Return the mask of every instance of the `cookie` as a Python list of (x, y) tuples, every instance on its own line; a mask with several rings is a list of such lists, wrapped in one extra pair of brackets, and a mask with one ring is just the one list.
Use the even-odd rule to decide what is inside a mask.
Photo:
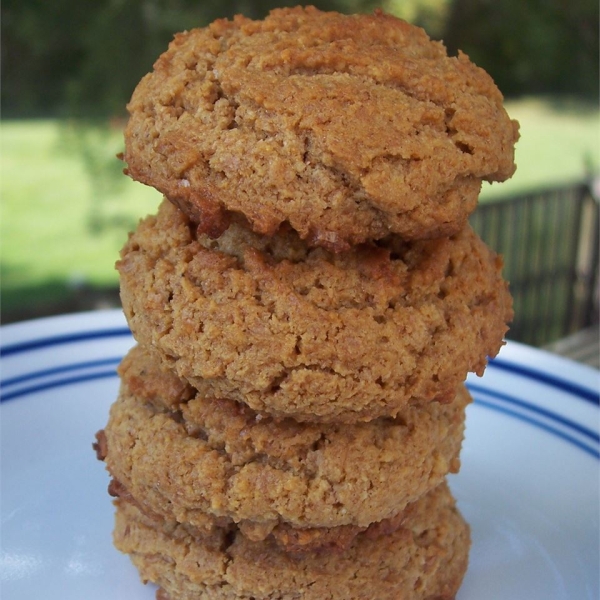
[(501, 275), (502, 261), (467, 227), (453, 237), (408, 243), (393, 235), (376, 243), (362, 244), (340, 255), (308, 246), (291, 229), (269, 238), (252, 233), (243, 223), (233, 223), (217, 241), (196, 233), (195, 227), (183, 213), (164, 200), (157, 214), (142, 221), (123, 248), (118, 266), (123, 309), (134, 336), (144, 346), (153, 348), (164, 364), (208, 397), (224, 397), (247, 403), (252, 409), (299, 420), (351, 422), (398, 414), (406, 404), (451, 399), (470, 370), (482, 375), (487, 357), (497, 355), (512, 314), (511, 297)]
[[(395, 517), (408, 504), (439, 484), (448, 472), (456, 472), (459, 467), (459, 455), (464, 429), (465, 406), (471, 401), (468, 392), (462, 386), (453, 401), (445, 404), (431, 403), (423, 407), (407, 407), (395, 418), (382, 418), (354, 425), (299, 423), (289, 418), (280, 420), (254, 412), (246, 405), (231, 400), (208, 398), (200, 394), (190, 399), (166, 398), (159, 404), (155, 390), (137, 386), (127, 373), (148, 373), (147, 382), (156, 379), (157, 370), (139, 347), (129, 355), (145, 364), (144, 368), (130, 366), (122, 372), (121, 392), (110, 410), (110, 417), (103, 436), (104, 459), (109, 472), (137, 502), (165, 518), (178, 521), (208, 532), (235, 522), (248, 538), (261, 540), (271, 535), (284, 545), (302, 545), (302, 540), (294, 539), (288, 528), (308, 529), (353, 526), (364, 529), (373, 523)], [(320, 535), (333, 538), (336, 532), (303, 531), (307, 545)], [(336, 534), (353, 535), (358, 531), (340, 532)]]
[[(364, 534), (372, 538), (388, 535), (396, 531), (404, 521), (410, 505), (392, 517), (363, 527), (349, 525), (327, 528), (297, 528), (281, 523), (273, 527), (247, 522), (236, 524), (225, 519), (213, 519), (206, 521), (205, 526), (200, 527), (184, 522), (178, 524), (180, 528), (194, 537), (206, 540), (211, 539), (217, 531), (228, 534), (240, 534), (252, 541), (261, 541), (268, 539), (287, 553), (299, 557), (309, 554), (328, 552), (342, 552), (348, 549), (358, 535)], [(113, 478), (107, 488), (110, 495), (123, 501), (133, 504), (144, 513), (146, 517), (159, 523), (166, 519), (154, 512), (146, 505), (134, 498), (121, 483)], [(100, 431), (97, 435), (99, 439), (103, 438), (104, 432)]]
[(477, 202), (482, 180), (503, 181), (514, 173), (514, 145), (518, 138), (518, 126), (503, 109), (503, 98), (490, 76), (462, 54), (450, 58), (441, 42), (431, 41), (422, 29), (379, 11), (372, 15), (346, 15), (299, 7), (275, 10), (261, 22), (238, 16), (231, 21), (219, 20), (204, 28), (180, 33), (137, 86), (128, 107), (130, 117), (125, 133), (126, 172), (134, 179), (157, 188), (198, 223), (202, 231), (216, 237), (227, 227), (231, 214), (243, 214), (257, 233), (271, 235), (287, 223), (308, 243), (336, 251), (395, 232), (408, 240), (451, 235), (464, 227)]
[(162, 600), (197, 600), (201, 598), (236, 600), (364, 600), (449, 600), (455, 597), (467, 567), (470, 542), (468, 527), (462, 518), (446, 485), (442, 485), (410, 506), (401, 528), (388, 535), (373, 538), (367, 535), (358, 536), (345, 553), (319, 554), (297, 558), (285, 553), (269, 542), (252, 542), (243, 536), (228, 532), (216, 532), (211, 539), (196, 539), (178, 524), (149, 519), (134, 505), (118, 500), (114, 540), (117, 548), (130, 556), (143, 581), (155, 582), (161, 589), (156, 597)]

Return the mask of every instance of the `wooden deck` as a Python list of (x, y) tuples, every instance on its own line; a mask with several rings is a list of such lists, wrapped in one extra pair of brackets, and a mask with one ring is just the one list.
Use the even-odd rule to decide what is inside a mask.
[(599, 324), (596, 325), (544, 346), (545, 349), (557, 354), (567, 357), (600, 370), (600, 333)]

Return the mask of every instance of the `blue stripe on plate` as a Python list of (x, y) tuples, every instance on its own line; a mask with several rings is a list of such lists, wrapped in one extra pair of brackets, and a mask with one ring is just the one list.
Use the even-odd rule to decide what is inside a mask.
[[(0, 346), (0, 358), (42, 348), (58, 345), (121, 336), (131, 336), (131, 330), (127, 327), (112, 328), (54, 336)], [(489, 361), (488, 366), (520, 375), (548, 384), (600, 406), (600, 391), (591, 389), (573, 382), (538, 370), (527, 366), (519, 365), (500, 358), (495, 358)]]
[[(540, 408), (534, 405), (482, 386), (474, 386), (469, 384), (469, 389), (473, 391), (475, 404), (520, 420), (566, 441), (595, 458), (600, 459), (600, 450), (592, 448), (573, 436), (533, 417), (482, 399), (478, 394), (484, 393), (494, 397), (499, 401), (525, 408), (557, 422), (567, 428), (591, 438), (595, 441), (599, 438), (595, 433), (570, 420), (545, 409)], [(117, 377), (116, 369), (109, 369), (60, 379), (16, 390), (2, 395), (3, 402), (25, 396), (69, 385), (111, 377)], [(68, 366), (63, 367), (63, 373), (74, 369), (78, 365), (72, 365), (70, 370)], [(34, 379), (36, 374), (32, 373), (28, 376), (29, 380)]]
[(2, 402), (37, 393), (56, 388), (84, 382), (117, 376), (116, 369), (111, 369), (104, 371), (100, 371), (53, 381), (40, 384), (17, 390), (2, 395), (0, 398)]
[(579, 424), (574, 421), (534, 404), (514, 397), (507, 394), (490, 389), (486, 387), (468, 383), (467, 386), (469, 390), (475, 393), (483, 393), (505, 402), (538, 414), (576, 431), (596, 442), (600, 442), (600, 434), (597, 433)]
[(0, 381), (0, 387), (4, 389), (29, 381), (64, 373), (84, 369), (113, 365), (117, 366), (123, 357), (114, 357), (98, 360), (81, 362), (63, 366), (32, 372)]
[(496, 358), (488, 362), (488, 367), (496, 368), (537, 380), (562, 390), (600, 406), (600, 392), (597, 390), (592, 390), (578, 384), (538, 370), (533, 368), (513, 363), (500, 358)]
[(126, 327), (119, 327), (117, 328), (109, 328), (104, 330), (90, 331), (86, 331), (75, 333), (48, 337), (10, 344), (0, 347), (0, 357), (5, 357), (29, 351), (58, 345), (122, 336), (131, 336), (131, 331)]
[[(0, 348), (0, 356), (4, 357), (58, 345), (132, 335), (128, 327), (117, 327), (55, 336), (6, 345)], [(496, 358), (489, 362), (489, 366), (527, 377), (557, 388), (600, 406), (600, 393), (570, 381), (527, 367)], [(499, 401), (526, 409), (552, 420), (578, 433), (597, 441), (598, 435), (586, 428), (566, 418), (508, 395), (480, 386), (469, 384), (471, 390), (492, 395)], [(600, 458), (598, 450), (590, 447), (568, 434), (530, 416), (525, 415), (509, 408), (499, 406), (479, 398), (474, 398), (477, 404), (528, 423), (571, 443), (596, 458)], [(2, 395), (0, 400), (4, 401), (64, 386), (103, 378), (116, 377), (116, 369), (111, 369), (64, 378), (16, 390)], [(3, 381), (4, 387), (48, 376), (96, 366), (118, 362), (119, 358), (67, 365), (23, 375)]]
[(579, 440), (569, 435), (564, 432), (523, 414), (507, 408), (488, 402), (475, 396), (474, 401), (476, 405), (481, 406), (522, 421), (564, 440), (575, 446), (589, 455), (600, 460), (600, 451), (587, 445)]

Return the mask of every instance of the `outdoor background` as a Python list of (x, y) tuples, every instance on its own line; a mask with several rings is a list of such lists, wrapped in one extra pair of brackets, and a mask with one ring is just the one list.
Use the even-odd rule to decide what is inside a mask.
[[(175, 0), (3, 0), (2, 5), (0, 236), (2, 322), (118, 304), (115, 264), (122, 243), (139, 218), (154, 211), (159, 201), (158, 193), (126, 178), (115, 155), (122, 150), (122, 130), (126, 117), (125, 106), (138, 80), (146, 73), (177, 31), (205, 25), (214, 19), (239, 13), (262, 18), (270, 8), (287, 3), (247, 1), (230, 2)], [(510, 182), (484, 188), (480, 204), (500, 203), (542, 190), (589, 183), (600, 170), (598, 86), (598, 0), (365, 0), (314, 2), (320, 8), (351, 12), (370, 12), (377, 6), (424, 27), (433, 38), (443, 40), (452, 55), (460, 48), (478, 64), (489, 71), (504, 94), (509, 114), (520, 121), (522, 138), (517, 147), (518, 172)], [(526, 230), (518, 235), (523, 243), (529, 234)], [(560, 249), (560, 238), (552, 243)], [(558, 329), (549, 336), (565, 333)]]

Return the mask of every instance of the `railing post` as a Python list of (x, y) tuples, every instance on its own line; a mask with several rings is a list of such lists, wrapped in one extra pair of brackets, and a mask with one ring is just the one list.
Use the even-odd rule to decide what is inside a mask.
[(579, 229), (579, 238), (574, 276), (572, 315), (569, 330), (574, 331), (590, 325), (598, 321), (598, 280), (599, 258), (599, 200), (593, 191), (593, 185), (582, 185), (580, 198), (581, 206)]

